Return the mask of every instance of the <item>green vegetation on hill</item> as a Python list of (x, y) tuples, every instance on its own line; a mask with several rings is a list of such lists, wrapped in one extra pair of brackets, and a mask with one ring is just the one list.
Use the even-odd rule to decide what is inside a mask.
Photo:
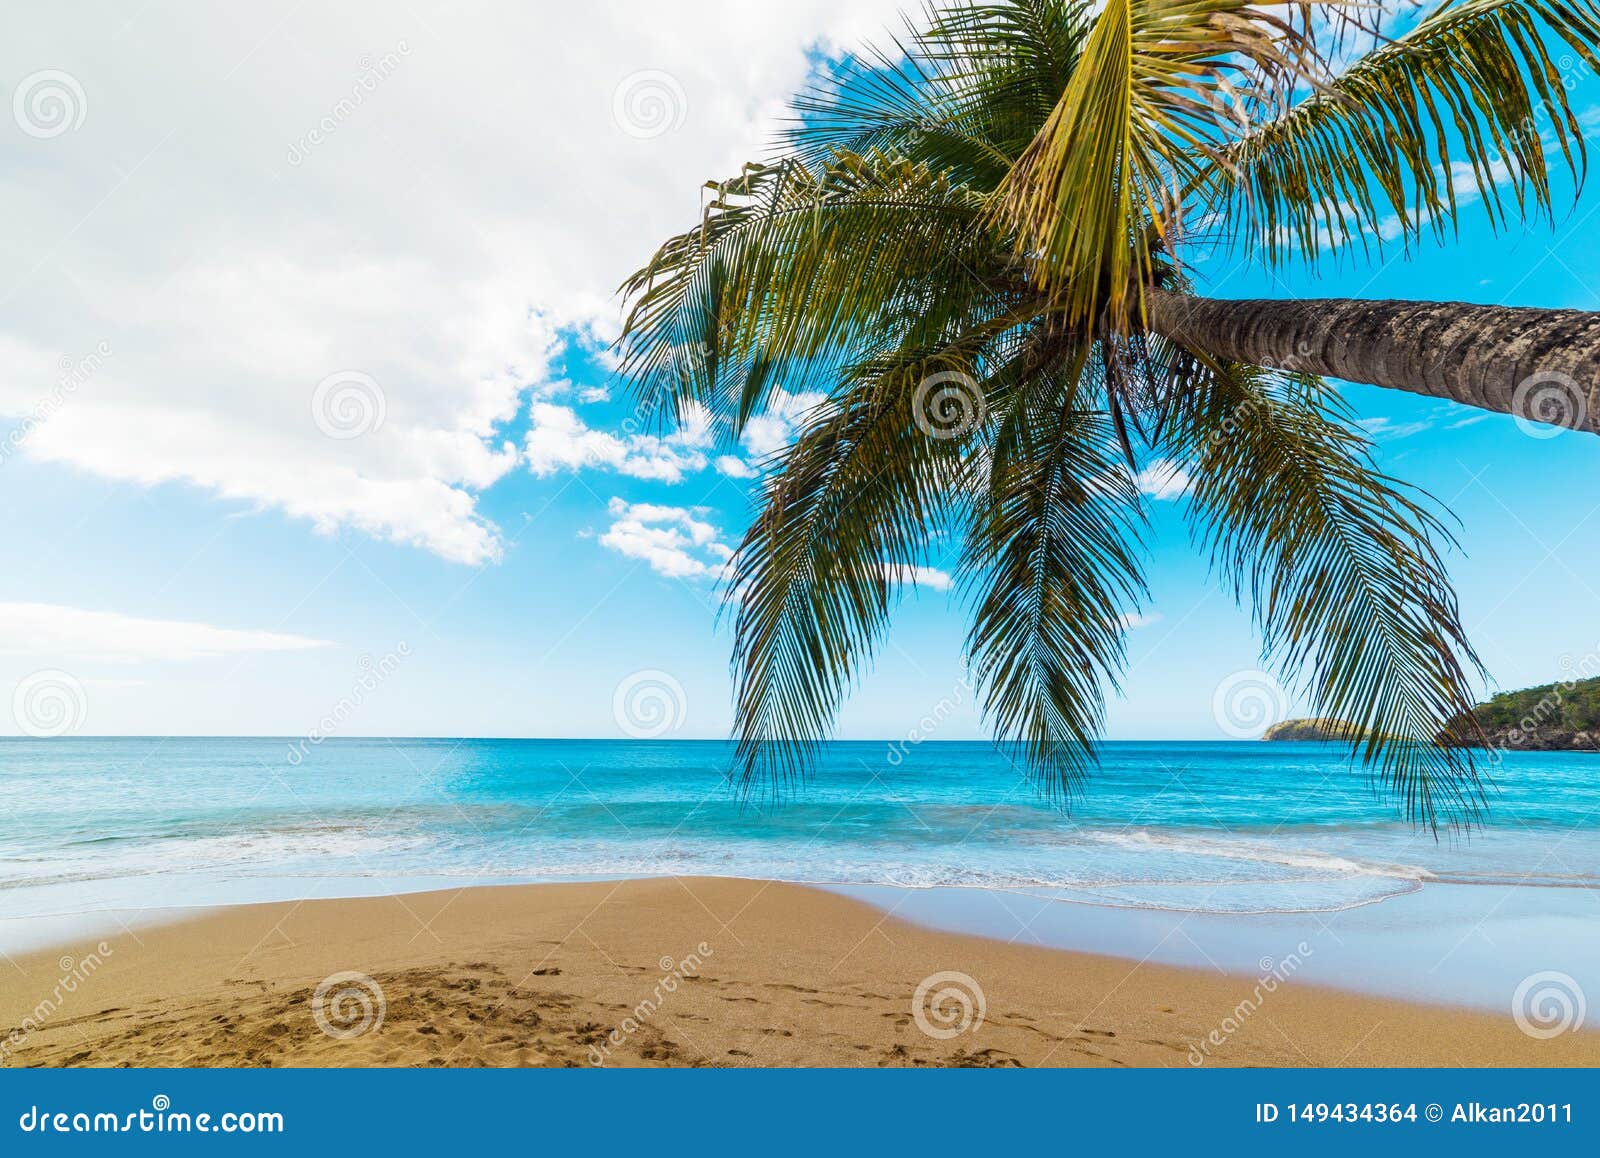
[[(1600, 676), (1501, 693), (1472, 709), (1492, 748), (1534, 750), (1600, 750)], [(1289, 719), (1272, 727), (1263, 735), (1264, 740), (1346, 742), (1362, 738), (1358, 729), (1347, 721), (1330, 718)], [(1480, 742), (1460, 716), (1441, 734), (1460, 746), (1477, 746)]]
[[(1495, 747), (1542, 749), (1571, 748), (1600, 749), (1600, 677), (1588, 679), (1555, 683), (1499, 694), (1474, 709), (1475, 716)], [(1466, 735), (1463, 727), (1453, 725), (1450, 732), (1459, 737)]]
[(1361, 738), (1361, 730), (1349, 722), (1331, 718), (1305, 718), (1287, 720), (1273, 726), (1266, 731), (1262, 738), (1271, 741), (1348, 741)]
[(1475, 714), (1485, 727), (1507, 727), (1522, 726), (1527, 719), (1573, 730), (1588, 730), (1600, 727), (1600, 677), (1569, 684), (1559, 683), (1499, 694), (1475, 708)]

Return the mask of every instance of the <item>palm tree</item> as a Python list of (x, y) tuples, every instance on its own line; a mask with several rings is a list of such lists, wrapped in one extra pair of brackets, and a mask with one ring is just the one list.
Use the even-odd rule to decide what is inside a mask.
[(1158, 461), (1182, 467), (1191, 535), (1237, 598), (1251, 602), (1267, 659), (1300, 678), (1319, 712), (1356, 725), (1355, 751), (1410, 818), (1430, 826), (1474, 819), (1485, 800), (1473, 749), (1439, 742), (1450, 722), (1472, 717), (1468, 672), (1478, 669), (1438, 549), (1451, 535), (1426, 497), (1378, 471), (1349, 411), (1318, 375), (1329, 374), (1509, 411), (1536, 384), (1533, 418), (1587, 404), (1568, 384), (1599, 382), (1600, 315), (1393, 302), (1217, 301), (1194, 296), (1181, 258), (1189, 245), (1235, 246), (1267, 263), (1448, 235), (1470, 187), (1498, 224), (1553, 209), (1552, 167), (1583, 173), (1583, 144), (1561, 67), (1599, 67), (1600, 11), (1591, 0), (1449, 0), (1398, 35), (1366, 5), (1323, 3), (1260, 8), (1235, 0), (1017, 0), (936, 11), (900, 45), (853, 61), (797, 102), (797, 119), (777, 155), (716, 183), (702, 218), (628, 280), (623, 369), (653, 408), (714, 418), (731, 439), (782, 390), (823, 395), (794, 445), (770, 464), (757, 513), (731, 565), (738, 776), (779, 789), (803, 774), (854, 681), (872, 657), (900, 589), (945, 541), (959, 543), (959, 581), (973, 608), (968, 657), (996, 737), (1049, 791), (1070, 798), (1092, 766), (1105, 693), (1122, 671), (1126, 618), (1144, 598), (1140, 469)]

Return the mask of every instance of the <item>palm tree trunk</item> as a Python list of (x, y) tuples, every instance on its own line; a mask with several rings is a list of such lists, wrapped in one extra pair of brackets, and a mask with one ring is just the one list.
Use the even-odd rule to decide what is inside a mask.
[(1151, 289), (1145, 298), (1150, 329), (1200, 353), (1275, 369), (1304, 372), (1418, 393), (1571, 428), (1600, 432), (1600, 312), (1427, 302), (1338, 299), (1292, 300), (1216, 300)]

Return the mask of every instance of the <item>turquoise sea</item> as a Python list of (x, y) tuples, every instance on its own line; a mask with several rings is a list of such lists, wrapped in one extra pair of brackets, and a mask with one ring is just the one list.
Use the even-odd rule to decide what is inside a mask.
[[(0, 947), (41, 918), (502, 883), (662, 874), (772, 878), (835, 886), (926, 922), (1140, 956), (1255, 961), (1254, 933), (1191, 952), (1171, 931), (1350, 929), (1356, 938), (1412, 913), (1374, 953), (1457, 909), (1474, 936), (1522, 915), (1543, 924), (1520, 931), (1521, 943), (1568, 944), (1573, 920), (1592, 930), (1600, 916), (1600, 755), (1550, 753), (1508, 754), (1498, 769), (1489, 825), (1467, 837), (1433, 836), (1400, 822), (1336, 745), (1250, 743), (1109, 743), (1088, 792), (1063, 812), (986, 743), (831, 743), (813, 779), (779, 806), (740, 800), (723, 779), (730, 750), (719, 742), (331, 739), (315, 746), (281, 739), (0, 739)], [(1360, 911), (1369, 916), (1336, 924), (1333, 916)], [(1373, 967), (1357, 954), (1349, 969)]]
[(0, 740), (0, 810), (7, 832), (0, 858), (0, 917), (111, 904), (297, 896), (326, 881), (383, 883), (421, 877), (483, 882), (645, 874), (730, 875), (814, 882), (1039, 890), (1105, 905), (1227, 912), (1335, 910), (1410, 891), (1426, 880), (1600, 885), (1600, 755), (1537, 753), (1505, 756), (1487, 828), (1467, 838), (1433, 837), (1399, 822), (1335, 745), (1251, 743), (1111, 743), (1087, 792), (1066, 811), (1045, 799), (987, 743), (832, 743), (812, 780), (775, 808), (763, 797), (745, 803), (723, 780), (729, 749), (718, 742), (332, 739), (314, 746), (273, 739)]

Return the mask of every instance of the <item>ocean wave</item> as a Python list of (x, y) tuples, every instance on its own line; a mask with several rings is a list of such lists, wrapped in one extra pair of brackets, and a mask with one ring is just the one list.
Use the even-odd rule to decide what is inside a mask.
[(0, 876), (0, 891), (54, 885), (185, 872), (259, 869), (267, 872), (282, 871), (298, 863), (324, 862), (334, 866), (349, 858), (365, 858), (392, 854), (407, 849), (420, 852), (427, 843), (417, 838), (346, 829), (299, 828), (180, 838), (168, 836), (152, 840), (127, 837), (66, 845), (61, 852), (6, 860)]
[(1160, 833), (1147, 830), (1084, 832), (1085, 839), (1131, 848), (1147, 848), (1197, 856), (1284, 866), (1340, 876), (1371, 876), (1423, 882), (1436, 876), (1433, 872), (1421, 866), (1364, 861), (1344, 855), (1297, 848), (1281, 847), (1258, 840), (1223, 839), (1190, 833)]
[(304, 822), (216, 834), (71, 842), (39, 855), (0, 862), (0, 917), (49, 906), (93, 904), (96, 890), (160, 907), (186, 895), (238, 896), (296, 898), (328, 881), (377, 882), (377, 891), (406, 891), (405, 880), (503, 882), (657, 876), (717, 876), (783, 880), (812, 885), (884, 886), (907, 889), (983, 889), (1043, 900), (1108, 907), (1236, 914), (1330, 912), (1374, 904), (1432, 885), (1529, 884), (1547, 887), (1600, 888), (1600, 880), (1579, 871), (1517, 874), (1499, 854), (1512, 849), (1511, 863), (1540, 864), (1535, 843), (1508, 841), (1493, 852), (1408, 843), (1404, 851), (1431, 851), (1437, 859), (1424, 866), (1371, 855), (1397, 851), (1393, 837), (1355, 832), (1219, 833), (1187, 828), (1115, 828), (1065, 824), (1023, 831), (1009, 829), (967, 838), (970, 828), (935, 828), (915, 839), (881, 833), (820, 841), (813, 834), (731, 835), (714, 826), (653, 842), (630, 830), (574, 836), (530, 831), (485, 834), (469, 824), (452, 827)]

